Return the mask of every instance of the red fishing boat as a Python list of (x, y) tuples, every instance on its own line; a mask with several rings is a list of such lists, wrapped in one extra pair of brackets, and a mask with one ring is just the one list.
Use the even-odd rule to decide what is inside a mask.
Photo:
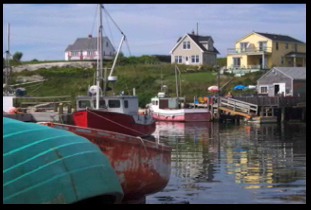
[(155, 120), (149, 115), (139, 115), (138, 98), (135, 96), (129, 96), (121, 95), (119, 96), (101, 96), (99, 99), (101, 107), (98, 109), (94, 108), (96, 100), (91, 96), (83, 96), (77, 97), (77, 111), (72, 114), (73, 118), (73, 121), (76, 126), (93, 128), (107, 130), (134, 136), (141, 136), (139, 137), (149, 136), (155, 131), (156, 127)]
[(39, 124), (55, 128), (69, 131), (86, 138), (98, 146), (101, 150), (110, 160), (111, 164), (119, 178), (124, 194), (123, 203), (131, 203), (144, 202), (145, 196), (160, 191), (165, 188), (170, 178), (171, 166), (171, 154), (172, 148), (162, 144), (139, 137), (136, 137), (110, 131), (90, 128), (84, 128), (76, 126), (50, 122), (40, 122)]
[[(139, 108), (138, 97), (135, 95), (126, 95), (122, 94), (117, 95), (113, 93), (108, 96), (107, 92), (109, 83), (115, 83), (117, 79), (117, 76), (112, 76), (115, 66), (122, 44), (125, 39), (125, 34), (121, 31), (122, 37), (121, 42), (118, 49), (108, 77), (108, 70), (106, 67), (104, 75), (103, 72), (103, 37), (102, 33), (103, 29), (102, 22), (102, 12), (103, 6), (99, 4), (99, 13), (100, 17), (99, 32), (97, 40), (97, 45), (98, 53), (97, 60), (96, 85), (91, 86), (87, 96), (78, 96), (76, 102), (76, 111), (72, 114), (74, 126), (86, 127), (107, 130), (134, 136), (138, 136), (142, 137), (151, 135), (156, 130), (155, 121), (151, 115), (147, 115), (143, 116), (139, 115)], [(100, 87), (101, 83), (105, 87)], [(105, 77), (100, 76), (105, 75)]]

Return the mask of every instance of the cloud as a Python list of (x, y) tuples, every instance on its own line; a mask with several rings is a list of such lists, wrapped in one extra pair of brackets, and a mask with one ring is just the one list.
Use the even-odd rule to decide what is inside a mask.
[[(216, 47), (221, 52), (220, 57), (225, 57), (228, 48), (233, 48), (236, 41), (254, 31), (288, 35), (304, 42), (306, 41), (306, 4), (300, 4), (176, 4), (110, 4), (104, 5), (115, 22), (117, 26), (111, 21), (104, 21), (104, 32), (112, 41), (116, 49), (122, 36), (117, 28), (118, 27), (126, 34), (131, 53), (135, 56), (159, 54), (169, 54), (179, 37), (198, 30), (199, 34), (212, 36)], [(23, 60), (30, 60), (35, 58), (39, 60), (64, 60), (64, 51), (68, 45), (73, 43), (79, 37), (86, 37), (90, 34), (97, 36), (98, 13), (97, 5), (87, 4), (5, 4), (3, 8), (4, 13), (3, 32), (3, 51), (7, 50), (7, 23), (10, 23), (10, 44), (12, 53), (18, 51), (23, 52)], [(122, 51), (127, 55), (127, 48), (124, 44)], [(107, 15), (103, 14), (106, 20)]]

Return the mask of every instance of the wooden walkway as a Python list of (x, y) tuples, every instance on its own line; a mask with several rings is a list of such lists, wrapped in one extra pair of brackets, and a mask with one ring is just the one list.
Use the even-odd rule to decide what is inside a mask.
[(251, 116), (257, 116), (258, 114), (258, 105), (235, 99), (231, 98), (220, 97), (219, 100), (219, 105), (218, 109), (222, 111), (231, 115), (237, 115), (250, 119), (253, 117)]

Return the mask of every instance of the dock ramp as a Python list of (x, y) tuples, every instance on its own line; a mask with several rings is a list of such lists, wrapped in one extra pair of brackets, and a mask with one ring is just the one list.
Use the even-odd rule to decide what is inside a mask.
[(219, 100), (219, 108), (218, 106), (219, 111), (223, 111), (232, 115), (237, 115), (250, 119), (253, 117), (251, 116), (257, 116), (258, 114), (258, 105), (250, 103), (232, 98), (230, 98), (220, 97)]

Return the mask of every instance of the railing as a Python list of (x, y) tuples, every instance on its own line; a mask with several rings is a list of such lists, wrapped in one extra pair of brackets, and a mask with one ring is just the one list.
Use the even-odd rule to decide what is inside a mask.
[(257, 115), (258, 113), (258, 105), (251, 103), (249, 103), (244, 101), (236, 100), (238, 99), (220, 97), (220, 107), (228, 108), (233, 111), (238, 112), (240, 112), (245, 113), (249, 115), (253, 114)]
[(17, 107), (24, 109), (26, 108), (33, 107), (33, 108), (42, 110), (47, 109), (45, 110), (55, 109), (60, 105), (66, 105), (71, 107), (71, 96), (49, 96), (47, 97), (18, 97), (14, 98), (14, 106)]
[(255, 48), (228, 48), (227, 50), (227, 54), (252, 54), (256, 53), (254, 54), (270, 53), (272, 52), (272, 48), (270, 47), (257, 47)]
[(245, 102), (246, 102), (258, 105), (259, 106), (266, 106), (285, 107), (290, 107), (300, 105), (298, 104), (302, 103), (306, 102), (306, 97), (301, 97), (303, 96), (297, 97), (289, 96), (285, 97), (279, 96), (272, 97), (266, 96), (239, 96), (241, 97), (236, 97), (234, 98)]

